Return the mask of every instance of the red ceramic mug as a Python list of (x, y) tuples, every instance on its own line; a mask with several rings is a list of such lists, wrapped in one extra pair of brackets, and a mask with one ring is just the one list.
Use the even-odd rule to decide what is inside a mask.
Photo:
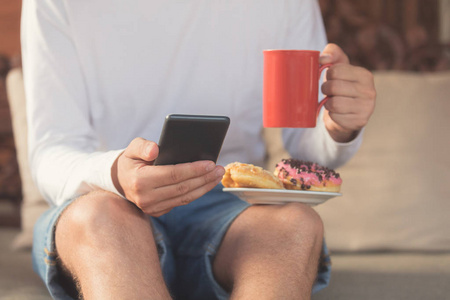
[(305, 128), (315, 127), (318, 114), (321, 108), (329, 98), (327, 96), (319, 102), (318, 97), (319, 82), (321, 72), (332, 64), (319, 65), (319, 58), (320, 52), (311, 50), (263, 50), (264, 58), (263, 101), (263, 127), (282, 127)]

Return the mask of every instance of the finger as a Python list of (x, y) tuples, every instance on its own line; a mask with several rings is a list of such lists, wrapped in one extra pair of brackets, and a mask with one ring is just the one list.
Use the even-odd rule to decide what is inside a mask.
[(158, 217), (163, 215), (169, 212), (173, 209), (173, 207), (161, 209), (160, 208), (150, 209), (146, 208), (145, 206), (143, 207), (136, 204), (137, 207), (147, 215), (153, 216), (154, 217)]
[(337, 113), (329, 112), (329, 115), (331, 119), (341, 127), (346, 130), (359, 130), (364, 127), (367, 123), (367, 117), (366, 119), (363, 115), (357, 114), (341, 114)]
[(341, 80), (333, 80), (331, 81), (327, 81), (323, 83), (321, 89), (323, 94), (327, 95), (331, 97), (334, 96), (351, 97), (355, 98), (362, 94), (360, 90), (359, 85), (353, 82)]
[(170, 209), (167, 209), (160, 211), (155, 212), (151, 214), (148, 214), (154, 217), (159, 217), (170, 212), (173, 208), (168, 208)]
[(333, 43), (328, 43), (322, 52), (319, 59), (320, 64), (326, 64), (331, 63), (335, 64), (338, 63), (342, 63), (349, 64), (349, 60), (348, 57), (340, 47)]
[(324, 106), (330, 113), (345, 114), (353, 114), (358, 113), (358, 108), (357, 101), (359, 101), (355, 98), (350, 97), (334, 96), (335, 97), (330, 97), (328, 101), (326, 102)]
[(124, 155), (128, 158), (136, 160), (141, 160), (149, 162), (155, 160), (159, 153), (159, 148), (157, 144), (151, 141), (146, 140), (139, 137), (132, 140), (128, 147), (124, 150)]
[(162, 186), (154, 189), (153, 196), (156, 202), (160, 199), (167, 199), (176, 197), (184, 195), (188, 193), (212, 182), (217, 182), (221, 180), (225, 172), (224, 168), (221, 166), (216, 166), (216, 168), (212, 171), (203, 176), (197, 177), (171, 185)]
[[(148, 172), (148, 174), (141, 174), (144, 176), (149, 176), (146, 178), (152, 178), (152, 185), (155, 187), (170, 186), (193, 178), (200, 177), (214, 170), (215, 168), (215, 163), (211, 161), (197, 161), (190, 163), (185, 163), (173, 165), (156, 166), (152, 166), (141, 171), (144, 172)], [(152, 174), (156, 174), (157, 172), (158, 176), (152, 176)]]
[(182, 195), (177, 196), (173, 198), (162, 201), (154, 205), (148, 209), (150, 215), (154, 211), (158, 212), (168, 210), (166, 209), (171, 209), (175, 207), (186, 205), (190, 203), (199, 198), (214, 188), (220, 181), (220, 179), (209, 183), (187, 193)]
[(339, 63), (341, 64), (336, 64), (330, 67), (327, 71), (326, 76), (327, 80), (343, 80), (355, 82), (359, 82), (364, 84), (373, 85), (373, 75), (371, 72), (364, 68), (356, 66), (353, 66), (349, 64), (345, 64)]

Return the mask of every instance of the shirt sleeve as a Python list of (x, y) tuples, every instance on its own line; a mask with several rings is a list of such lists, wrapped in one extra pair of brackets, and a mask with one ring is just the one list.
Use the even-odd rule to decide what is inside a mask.
[[(304, 129), (287, 128), (283, 129), (283, 141), (286, 149), (292, 157), (305, 160), (313, 161), (330, 168), (336, 168), (346, 163), (358, 150), (362, 142), (363, 130), (359, 133), (355, 139), (348, 143), (341, 143), (334, 141), (328, 132), (323, 121), (323, 109), (319, 115), (316, 127)], [(309, 49), (322, 51), (327, 43), (326, 34), (320, 9), (317, 1), (309, 0), (311, 1), (301, 1), (302, 5), (301, 11), (307, 13), (300, 17), (292, 16), (293, 21), (288, 31), (288, 44), (294, 45), (293, 49)], [(319, 100), (321, 100), (324, 96), (319, 89)], [(323, 75), (319, 87), (323, 83)]]
[(99, 140), (90, 122), (90, 99), (85, 84), (76, 49), (70, 34), (70, 25), (64, 7), (64, 1), (36, 0), (24, 0), (22, 8), (21, 33), (25, 91), (27, 100), (28, 143), (32, 175), (44, 198), (56, 206), (71, 198), (76, 197), (96, 189), (103, 189), (119, 194), (115, 188), (111, 176), (111, 167), (122, 150), (110, 151), (102, 151)]
[(356, 138), (347, 143), (335, 142), (328, 132), (323, 121), (323, 113), (321, 113), (318, 118), (316, 128), (300, 129), (287, 129), (283, 130), (283, 141), (288, 152), (294, 157), (305, 160), (313, 161), (333, 169), (340, 167), (350, 160), (358, 150), (362, 142), (362, 138), (364, 129), (360, 131)]

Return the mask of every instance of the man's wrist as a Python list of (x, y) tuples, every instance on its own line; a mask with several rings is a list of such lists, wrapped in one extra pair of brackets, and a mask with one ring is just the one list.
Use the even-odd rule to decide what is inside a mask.
[(118, 176), (118, 166), (119, 160), (122, 155), (121, 153), (114, 162), (111, 168), (111, 176), (113, 184), (117, 191), (123, 196), (124, 196), (124, 192), (123, 189), (120, 184)]
[(358, 135), (360, 131), (361, 130), (355, 131), (349, 131), (351, 132), (342, 131), (335, 129), (331, 129), (331, 130), (327, 128), (328, 131), (333, 140), (340, 143), (346, 143), (350, 142), (355, 139)]
[(339, 125), (331, 119), (332, 118), (326, 112), (324, 115), (324, 121), (325, 127), (333, 140), (339, 143), (346, 143), (350, 142), (355, 139), (358, 135), (360, 131), (361, 130), (348, 130)]

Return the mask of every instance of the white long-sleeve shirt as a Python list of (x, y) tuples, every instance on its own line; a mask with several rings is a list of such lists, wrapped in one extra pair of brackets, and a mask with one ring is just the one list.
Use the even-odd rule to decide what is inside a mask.
[[(262, 66), (264, 49), (309, 49), (322, 50), (327, 43), (319, 8), (316, 2), (311, 0), (207, 0), (76, 0), (23, 0), (22, 45), (29, 131), (29, 153), (33, 176), (44, 197), (55, 205), (95, 189), (104, 189), (117, 193), (111, 178), (111, 167), (119, 153), (137, 136), (158, 142), (165, 115), (171, 113), (228, 115), (232, 121), (218, 161), (222, 165), (235, 161), (263, 165), (265, 150), (261, 134), (262, 122)], [(356, 151), (361, 141), (361, 136), (349, 143), (344, 144), (333, 141), (320, 118), (314, 129), (284, 129), (285, 146), (293, 157), (315, 161), (330, 167), (336, 167), (346, 162)]]

